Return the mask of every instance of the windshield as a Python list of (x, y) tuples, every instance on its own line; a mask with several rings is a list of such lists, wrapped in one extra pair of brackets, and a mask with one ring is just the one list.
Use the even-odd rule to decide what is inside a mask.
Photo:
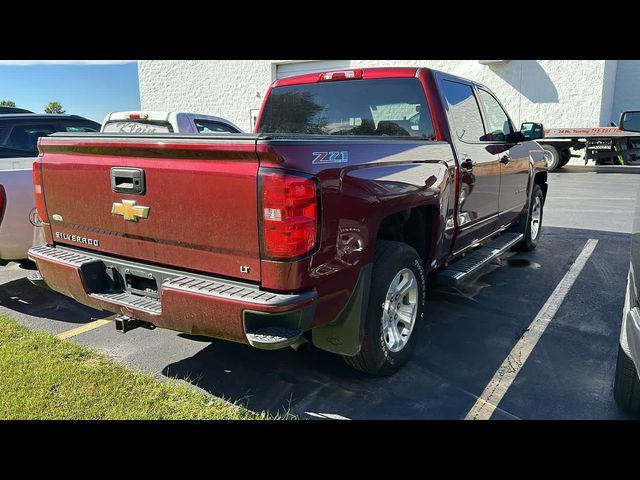
[(434, 130), (429, 110), (426, 104), (425, 95), (419, 80), (411, 78), (381, 79), (339, 81), (277, 87), (272, 90), (266, 103), (259, 126), (259, 133), (283, 133), (339, 135), (413, 136), (434, 139)]

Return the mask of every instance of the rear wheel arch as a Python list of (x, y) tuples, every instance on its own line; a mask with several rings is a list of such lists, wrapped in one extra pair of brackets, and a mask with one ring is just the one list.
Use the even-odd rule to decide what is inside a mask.
[(376, 232), (375, 240), (387, 240), (405, 243), (415, 249), (418, 254), (425, 264), (429, 263), (433, 257), (436, 240), (434, 233), (438, 231), (438, 225), (439, 221), (438, 208), (434, 205), (424, 205), (393, 212), (382, 218)]
[[(539, 185), (542, 190), (545, 200), (546, 202), (547, 191), (548, 187), (547, 182), (548, 177), (548, 173), (544, 171), (543, 171), (536, 173), (533, 179), (533, 184), (535, 184)], [(532, 188), (533, 190), (533, 186), (532, 184)]]

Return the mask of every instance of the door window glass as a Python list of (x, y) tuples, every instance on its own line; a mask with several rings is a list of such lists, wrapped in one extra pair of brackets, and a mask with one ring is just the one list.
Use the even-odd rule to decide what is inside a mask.
[(444, 94), (447, 101), (449, 111), (449, 115), (454, 125), (454, 129), (458, 139), (464, 142), (476, 142), (484, 140), (485, 132), (478, 104), (471, 86), (453, 81), (443, 80), (443, 87)]
[(505, 141), (508, 134), (512, 133), (511, 125), (507, 115), (498, 102), (493, 96), (480, 88), (479, 92), (479, 96), (485, 111), (488, 129), (487, 135), (485, 139), (487, 141)]

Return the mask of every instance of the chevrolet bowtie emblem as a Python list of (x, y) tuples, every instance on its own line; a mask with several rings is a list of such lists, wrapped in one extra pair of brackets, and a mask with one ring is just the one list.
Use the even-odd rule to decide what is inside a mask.
[(136, 206), (134, 200), (122, 200), (122, 203), (113, 202), (111, 213), (117, 215), (123, 216), (125, 220), (137, 222), (139, 217), (144, 219), (148, 218), (150, 207)]

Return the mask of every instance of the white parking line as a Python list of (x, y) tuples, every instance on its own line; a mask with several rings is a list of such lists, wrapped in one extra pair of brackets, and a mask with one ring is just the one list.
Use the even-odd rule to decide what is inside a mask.
[(315, 417), (323, 419), (342, 420), (351, 420), (348, 418), (338, 414), (326, 413), (317, 413), (309, 411), (306, 411), (305, 414)]
[(486, 420), (490, 418), (516, 377), (549, 324), (554, 317), (569, 291), (596, 247), (598, 240), (589, 239), (579, 255), (569, 270), (562, 279), (535, 318), (499, 368), (474, 405), (466, 416), (464, 420)]

